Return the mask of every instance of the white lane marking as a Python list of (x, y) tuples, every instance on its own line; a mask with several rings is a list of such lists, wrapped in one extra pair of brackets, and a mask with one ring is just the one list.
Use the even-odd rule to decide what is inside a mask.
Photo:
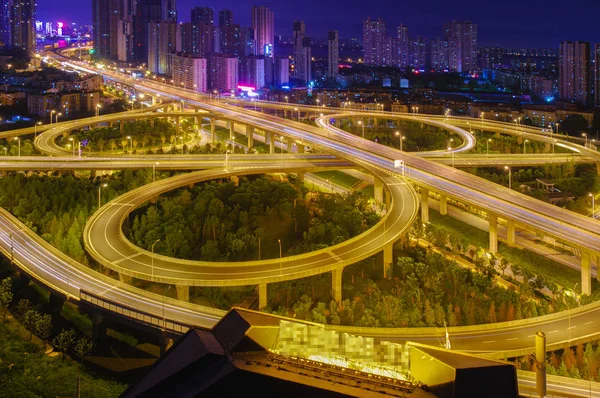
[(588, 322), (587, 322), (583, 325), (588, 325), (594, 323), (594, 321), (590, 321)]
[(515, 340), (519, 339), (516, 337), (514, 338), (507, 338), (506, 341), (509, 341)]
[(556, 333), (559, 331), (557, 330), (552, 330), (554, 331), (550, 331), (548, 334)]
[(527, 338), (531, 338), (536, 336), (535, 335), (528, 335)]
[(482, 343), (484, 344), (493, 343), (496, 341), (486, 341), (484, 342)]
[(568, 327), (567, 330), (573, 329), (577, 327), (578, 326), (570, 326), (572, 327)]

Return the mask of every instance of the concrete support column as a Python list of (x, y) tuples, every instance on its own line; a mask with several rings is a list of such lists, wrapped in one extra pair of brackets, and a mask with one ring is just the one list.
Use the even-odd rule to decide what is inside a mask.
[(155, 96), (151, 96), (151, 102), (152, 106), (156, 105), (156, 98)]
[(211, 118), (210, 120), (211, 126), (211, 141), (213, 144), (216, 143), (216, 134), (215, 129), (216, 131), (216, 126), (215, 122), (216, 122), (215, 118)]
[(171, 337), (167, 336), (166, 335), (164, 331), (160, 333), (159, 338), (160, 357), (161, 357), (171, 348), (174, 343), (174, 341)]
[(120, 282), (127, 283), (131, 283), (132, 278), (131, 276), (125, 275), (121, 273), (119, 273), (119, 278)]
[(271, 154), (275, 153), (275, 140), (273, 132), (265, 131), (265, 144), (269, 146), (269, 153)]
[(155, 124), (155, 118), (150, 118), (150, 124), (151, 128), (154, 128)]
[(440, 195), (439, 202), (439, 211), (441, 215), (447, 215), (447, 196), (445, 195)]
[(489, 251), (492, 253), (497, 253), (498, 249), (498, 243), (497, 222), (498, 218), (496, 214), (488, 214), (489, 222)]
[(591, 295), (592, 290), (591, 283), (591, 268), (590, 264), (591, 256), (590, 252), (581, 249), (581, 290), (582, 294)]
[(189, 286), (183, 285), (176, 285), (176, 289), (177, 299), (183, 301), (189, 302)]
[(428, 204), (429, 198), (429, 190), (426, 188), (422, 188), (420, 189), (421, 195), (421, 217), (422, 223), (428, 223), (429, 221), (429, 208)]
[(304, 182), (305, 178), (305, 173), (303, 172), (298, 172), (297, 175), (297, 177), (300, 182)]
[(233, 121), (230, 121), (229, 124), (229, 131), (230, 135), (229, 136), (230, 140), (233, 140), (235, 135), (235, 125)]
[(123, 133), (124, 131), (124, 127), (125, 123), (124, 121), (120, 121), (120, 132)]
[(374, 127), (374, 131), (377, 132), (378, 130), (379, 119), (375, 118), (373, 120)]
[(304, 154), (305, 153), (305, 149), (304, 145), (300, 144), (300, 145), (297, 144), (298, 153), (300, 154)]
[(293, 151), (293, 142), (292, 140), (288, 138), (287, 143), (287, 151), (288, 153), (292, 153)]
[(595, 256), (596, 274), (597, 281), (599, 281), (600, 283), (600, 256)]
[(376, 203), (383, 203), (383, 181), (375, 176), (374, 181), (374, 198)]
[(510, 247), (515, 245), (515, 225), (514, 220), (507, 220), (507, 243)]
[(176, 134), (179, 134), (180, 130), (180, 117), (178, 116), (175, 117), (176, 127)]
[(393, 242), (384, 245), (383, 255), (384, 267), (384, 278), (389, 279), (391, 279), (393, 275)]
[(246, 125), (246, 132), (248, 144), (247, 144), (249, 148), (252, 148), (253, 146), (253, 141), (254, 127)]
[(337, 302), (338, 304), (342, 302), (342, 280), (343, 268), (340, 268), (332, 270), (332, 296), (333, 300)]
[(92, 312), (92, 322), (93, 326), (92, 331), (92, 341), (97, 344), (101, 344), (106, 338), (106, 325), (105, 321), (104, 316), (97, 312)]
[(258, 285), (259, 303), (259, 310), (262, 310), (267, 307), (267, 285), (266, 283), (262, 283)]

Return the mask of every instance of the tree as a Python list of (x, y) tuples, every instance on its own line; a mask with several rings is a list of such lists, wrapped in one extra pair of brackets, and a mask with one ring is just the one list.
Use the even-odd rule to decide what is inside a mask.
[(1, 281), (0, 286), (0, 306), (3, 310), (3, 321), (7, 320), (6, 319), (6, 314), (9, 306), (12, 301), (13, 297), (12, 290), (12, 281), (10, 278), (6, 278)]
[(75, 345), (74, 349), (77, 356), (79, 357), (80, 361), (83, 361), (84, 357), (88, 355), (92, 350), (93, 346), (91, 341), (85, 337), (81, 337), (77, 342)]
[(26, 313), (32, 309), (32, 306), (30, 301), (26, 299), (22, 299), (18, 302), (15, 313), (16, 314), (18, 318), (22, 319), (24, 317)]
[(66, 351), (75, 343), (75, 337), (76, 335), (73, 329), (68, 330), (62, 329), (62, 331), (54, 338), (53, 343), (54, 347), (60, 352), (62, 353), (62, 358), (64, 361)]
[(40, 317), (40, 313), (34, 310), (30, 310), (25, 313), (23, 320), (24, 325), (30, 332), (29, 340), (31, 340), (38, 320)]
[(52, 328), (52, 319), (51, 315), (47, 314), (39, 314), (39, 316), (36, 320), (35, 325), (35, 332), (37, 336), (44, 341), (44, 345), (48, 341)]
[(587, 130), (588, 126), (588, 122), (586, 120), (582, 115), (577, 114), (573, 114), (566, 117), (566, 118), (560, 126), (561, 127), (561, 131), (565, 132), (576, 133), (580, 133)]
[(507, 259), (506, 258), (502, 258), (498, 266), (501, 271), (504, 277), (505, 271), (508, 267), (509, 263)]

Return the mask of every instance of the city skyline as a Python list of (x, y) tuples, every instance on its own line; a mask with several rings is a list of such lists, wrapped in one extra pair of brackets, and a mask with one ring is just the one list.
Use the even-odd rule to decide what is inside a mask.
[[(362, 21), (368, 17), (375, 19), (383, 17), (391, 29), (400, 24), (408, 25), (411, 34), (433, 38), (441, 34), (443, 23), (449, 20), (470, 20), (480, 26), (480, 45), (495, 45), (507, 47), (535, 48), (542, 47), (557, 47), (563, 40), (600, 42), (600, 32), (594, 29), (594, 17), (600, 10), (600, 4), (586, 4), (578, 0), (572, 7), (566, 8), (553, 7), (546, 2), (542, 8), (534, 3), (523, 3), (512, 0), (504, 3), (503, 11), (491, 13), (479, 8), (468, 5), (449, 4), (440, 0), (433, 0), (424, 7), (403, 8), (402, 4), (390, 6), (384, 2), (375, 2), (367, 9), (354, 2), (346, 3), (342, 10), (333, 2), (318, 2), (314, 0), (306, 0), (301, 7), (285, 2), (270, 1), (228, 0), (220, 2), (211, 0), (203, 2), (188, 0), (178, 0), (177, 5), (178, 14), (177, 21), (185, 22), (190, 20), (190, 10), (197, 6), (214, 8), (216, 12), (228, 8), (233, 10), (235, 21), (248, 27), (251, 23), (251, 9), (253, 5), (265, 5), (275, 12), (275, 35), (292, 36), (293, 20), (305, 20), (308, 36), (326, 37), (329, 30), (338, 30), (341, 38), (361, 38)], [(38, 19), (43, 20), (66, 20), (84, 24), (92, 23), (91, 2), (85, 1), (65, 0), (62, 8), (53, 7), (51, 3), (44, 1), (38, 2)], [(514, 12), (517, 6), (521, 9), (521, 13)]]

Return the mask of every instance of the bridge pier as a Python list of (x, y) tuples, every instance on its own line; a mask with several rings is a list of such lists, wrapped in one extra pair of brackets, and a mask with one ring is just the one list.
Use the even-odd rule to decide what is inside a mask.
[(304, 154), (305, 152), (305, 146), (302, 144), (298, 145), (297, 143), (297, 149), (299, 154)]
[(124, 121), (120, 121), (120, 132), (123, 133), (124, 131), (124, 127), (125, 123)]
[(176, 134), (179, 134), (180, 130), (180, 117), (178, 116), (175, 117), (176, 129)]
[(303, 183), (305, 179), (305, 173), (303, 172), (298, 172), (297, 175), (298, 180)]
[(155, 124), (155, 118), (151, 117), (150, 120), (150, 124), (151, 128), (154, 128)]
[(447, 196), (442, 194), (439, 198), (439, 211), (441, 215), (447, 215)]
[(269, 147), (269, 152), (270, 154), (274, 154), (275, 152), (275, 139), (274, 134), (273, 132), (265, 131), (265, 145), (266, 143)]
[(247, 144), (248, 148), (252, 148), (253, 146), (253, 141), (254, 127), (247, 125), (246, 128)]
[(429, 190), (426, 188), (421, 187), (420, 191), (421, 193), (421, 220), (423, 224), (428, 223), (429, 221), (429, 208), (428, 204), (429, 198)]
[(259, 310), (264, 310), (267, 306), (267, 285), (266, 283), (262, 283), (258, 285), (259, 303)]
[(507, 220), (507, 243), (510, 247), (515, 245), (515, 225), (514, 220)]
[(235, 135), (235, 125), (233, 121), (230, 121), (229, 124), (229, 136), (230, 140), (234, 140)]
[(383, 203), (383, 181), (379, 178), (375, 176), (374, 179), (374, 198), (375, 202), (380, 204)]
[(581, 290), (582, 294), (591, 295), (592, 290), (591, 283), (591, 266), (590, 264), (591, 256), (590, 252), (581, 249)]
[(342, 281), (343, 267), (332, 270), (332, 296), (334, 301), (338, 304), (342, 302)]
[(92, 342), (95, 344), (99, 344), (103, 343), (106, 338), (106, 324), (104, 316), (99, 313), (94, 311), (91, 315), (92, 321)]
[(393, 275), (393, 242), (391, 242), (384, 245), (383, 255), (384, 267), (384, 278), (389, 279), (391, 279)]
[(287, 142), (287, 153), (290, 153), (291, 154), (293, 150), (293, 141), (290, 139), (288, 139)]
[(211, 118), (210, 120), (211, 126), (211, 138), (213, 145), (216, 141), (216, 122), (215, 118)]
[(131, 283), (132, 279), (132, 277), (121, 273), (119, 273), (119, 278), (120, 282), (125, 283)]
[(177, 299), (182, 301), (189, 302), (189, 286), (185, 285), (175, 285), (176, 287), (176, 291)]
[(488, 215), (489, 221), (489, 251), (492, 253), (497, 253), (498, 249), (498, 243), (497, 222), (498, 218), (497, 215), (489, 213)]
[(155, 106), (156, 104), (156, 98), (155, 96), (151, 96), (151, 102), (152, 106)]
[(374, 131), (377, 132), (378, 130), (379, 119), (375, 118), (373, 120), (374, 127)]
[(160, 357), (164, 357), (163, 356), (173, 345), (174, 344), (174, 340), (170, 337), (166, 336), (164, 331), (162, 331), (159, 335), (159, 339)]

